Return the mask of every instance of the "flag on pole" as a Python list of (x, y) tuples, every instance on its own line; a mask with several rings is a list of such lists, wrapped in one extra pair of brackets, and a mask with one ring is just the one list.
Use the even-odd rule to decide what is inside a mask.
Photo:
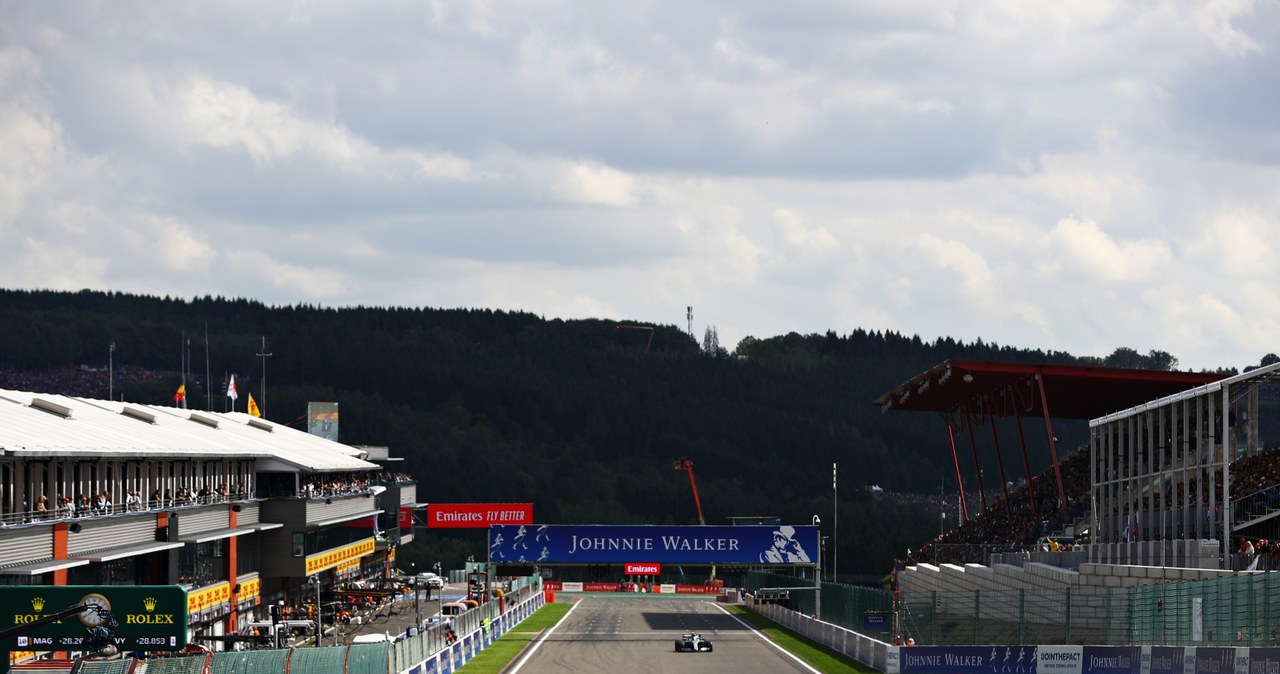
[(258, 406), (251, 393), (248, 393), (248, 414), (255, 417), (261, 417), (261, 413)]
[(186, 395), (185, 384), (181, 384), (173, 396), (173, 401), (179, 404), (185, 401)]
[(238, 399), (238, 393), (235, 381), (235, 376), (233, 373), (230, 377), (229, 384), (227, 389), (226, 396), (230, 398), (234, 401)]

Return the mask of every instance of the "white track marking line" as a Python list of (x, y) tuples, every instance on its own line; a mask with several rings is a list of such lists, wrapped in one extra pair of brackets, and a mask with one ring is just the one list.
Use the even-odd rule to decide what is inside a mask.
[(792, 659), (799, 665), (814, 674), (821, 674), (821, 672), (809, 665), (797, 656), (787, 650), (776, 643), (766, 635), (756, 629), (752, 626), (728, 611), (718, 603), (714, 602), (707, 602), (727, 615), (745, 627), (769, 645), (773, 647), (786, 656)]
[(532, 646), (510, 670), (508, 670), (509, 674), (517, 674), (523, 666), (543, 643), (569, 616), (582, 602), (581, 600), (575, 602), (571, 608), (564, 615), (560, 620), (535, 641)]

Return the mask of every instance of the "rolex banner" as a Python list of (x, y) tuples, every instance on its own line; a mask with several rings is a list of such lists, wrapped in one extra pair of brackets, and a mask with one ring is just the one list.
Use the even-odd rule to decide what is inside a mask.
[(623, 526), (601, 525), (494, 525), (489, 528), (489, 560), (501, 563), (622, 563), (813, 565), (818, 563), (819, 543), (818, 527), (809, 525), (751, 526)]
[(110, 642), (120, 650), (178, 650), (187, 645), (187, 592), (180, 586), (96, 586), (17, 586), (0, 588), (0, 601), (6, 608), (0, 627), (5, 631), (69, 609), (80, 608), (77, 612), (57, 622), (21, 629), (0, 646), (5, 650), (89, 651), (89, 630), (115, 622), (116, 628)]

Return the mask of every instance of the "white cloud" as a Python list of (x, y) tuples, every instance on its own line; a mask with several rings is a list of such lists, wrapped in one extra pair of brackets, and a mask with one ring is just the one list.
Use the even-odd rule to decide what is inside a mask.
[(174, 102), (183, 140), (192, 144), (243, 151), (259, 165), (304, 154), (320, 159), (336, 168), (355, 173), (397, 171), (397, 163), (411, 167), (410, 175), (429, 178), (467, 178), (469, 173), (468, 161), (448, 155), (424, 155), (418, 152), (401, 150), (384, 151), (338, 125), (311, 120), (298, 115), (281, 103), (261, 100), (244, 87), (197, 76), (174, 91)]
[(713, 53), (731, 65), (743, 65), (758, 73), (767, 74), (776, 73), (782, 69), (781, 65), (774, 60), (765, 56), (752, 53), (732, 39), (723, 37), (715, 41), (713, 48)]
[(1263, 51), (1263, 47), (1252, 37), (1234, 26), (1232, 20), (1251, 12), (1253, 8), (1253, 0), (1206, 0), (1195, 13), (1196, 24), (1201, 33), (1217, 48), (1226, 55), (1234, 57), (1241, 57), (1250, 53)]
[(1192, 368), (1255, 363), (1277, 328), (1273, 233), (1280, 214), (1273, 52), (1280, 5), (1228, 0), (1200, 4), (1079, 2), (1048, 6), (1011, 1), (911, 0), (787, 7), (716, 0), (690, 7), (673, 5), (457, 2), (181, 6), (161, 12), (126, 2), (78, 7), (38, 2), (0, 24), (0, 283), (18, 287), (101, 288), (183, 295), (211, 292), (268, 301), (496, 307), (578, 317), (596, 314), (682, 324), (687, 304), (730, 345), (742, 337), (875, 328), (1104, 356), (1119, 345), (1168, 350)]
[(635, 180), (625, 173), (591, 162), (558, 162), (553, 169), (555, 176), (552, 180), (552, 191), (560, 197), (575, 204), (623, 207), (635, 204), (637, 197), (635, 193)]
[(1184, 244), (1188, 264), (1202, 265), (1228, 277), (1249, 279), (1268, 275), (1275, 262), (1275, 252), (1271, 243), (1277, 230), (1276, 225), (1252, 211), (1240, 210), (1217, 215), (1200, 231), (1198, 236)]
[(1057, 222), (1037, 248), (1047, 269), (1056, 269), (1065, 277), (1091, 277), (1105, 281), (1127, 283), (1147, 281), (1171, 271), (1172, 253), (1168, 244), (1152, 239), (1117, 241), (1101, 229), (1096, 222), (1071, 218), (1063, 218)]

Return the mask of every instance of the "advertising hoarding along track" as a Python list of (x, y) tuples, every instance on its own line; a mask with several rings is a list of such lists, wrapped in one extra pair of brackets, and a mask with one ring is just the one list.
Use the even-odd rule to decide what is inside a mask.
[(627, 563), (642, 559), (649, 563), (693, 564), (814, 565), (818, 562), (818, 527), (810, 525), (750, 526), (672, 526), (546, 525), (528, 526), (496, 525), (489, 528), (489, 560), (496, 563)]

